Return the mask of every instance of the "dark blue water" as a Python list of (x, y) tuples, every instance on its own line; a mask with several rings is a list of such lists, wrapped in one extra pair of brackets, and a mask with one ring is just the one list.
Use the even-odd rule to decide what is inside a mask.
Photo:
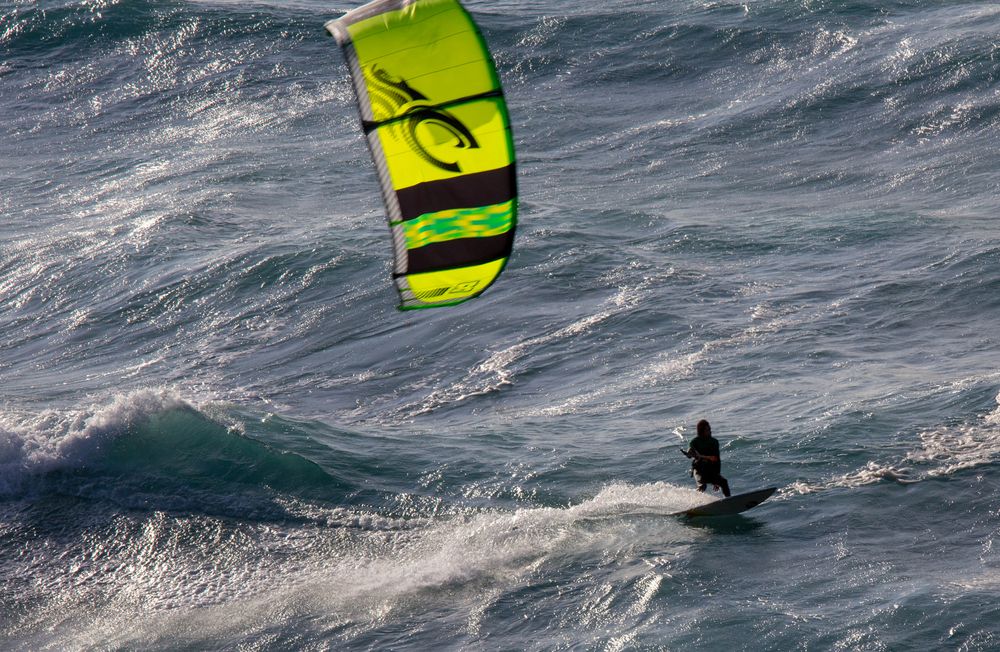
[[(399, 313), (389, 274), (391, 252), (375, 177), (357, 122), (346, 66), (321, 24), (358, 3), (59, 0), (0, 4), (0, 648), (25, 650), (552, 649), (994, 650), (1000, 645), (1000, 502), (1000, 359), (997, 324), (1000, 319), (1000, 7), (980, 2), (715, 1), (641, 2), (467, 2), (494, 52), (513, 118), (523, 212), (513, 257), (502, 279), (481, 298), (453, 309)], [(777, 485), (778, 495), (742, 518), (697, 522), (661, 516), (701, 502), (678, 450), (700, 417), (709, 419), (723, 445), (723, 468), (736, 492)]]

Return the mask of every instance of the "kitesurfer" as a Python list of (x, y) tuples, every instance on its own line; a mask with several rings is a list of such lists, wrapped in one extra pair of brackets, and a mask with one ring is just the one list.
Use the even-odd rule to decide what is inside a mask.
[(725, 497), (730, 497), (730, 491), (728, 482), (721, 474), (720, 446), (718, 440), (713, 437), (711, 427), (707, 420), (702, 419), (696, 424), (697, 436), (691, 440), (688, 450), (681, 450), (686, 456), (692, 459), (692, 474), (696, 481), (698, 491), (704, 492), (709, 482), (717, 491), (721, 488)]

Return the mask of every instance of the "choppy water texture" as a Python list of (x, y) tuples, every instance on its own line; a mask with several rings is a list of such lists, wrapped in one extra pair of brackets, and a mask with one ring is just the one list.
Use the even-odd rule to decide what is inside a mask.
[[(1000, 354), (1000, 175), (1000, 9), (992, 3), (817, 0), (586, 2), (468, 2), (494, 51), (515, 124), (524, 212), (514, 256), (503, 278), (481, 299), (447, 310), (399, 313), (390, 280), (388, 233), (341, 55), (321, 25), (356, 3), (49, 0), (0, 5), (0, 647), (25, 650), (544, 649), (994, 650), (999, 646)], [(735, 491), (778, 485), (778, 496), (746, 516), (719, 522), (688, 522), (661, 515), (701, 502), (676, 448), (702, 417), (712, 420)]]

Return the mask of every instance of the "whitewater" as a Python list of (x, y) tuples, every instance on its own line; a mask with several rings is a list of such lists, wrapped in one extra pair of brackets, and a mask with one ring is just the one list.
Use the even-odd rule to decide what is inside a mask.
[[(493, 52), (509, 106), (517, 151), (521, 214), (512, 258), (501, 279), (480, 298), (449, 309), (400, 313), (390, 277), (392, 252), (375, 174), (361, 133), (347, 67), (323, 25), (361, 2), (181, 0), (0, 1), (0, 605), (0, 648), (14, 650), (994, 650), (1000, 647), (1000, 357), (997, 334), (1000, 321), (1000, 9), (990, 3), (761, 0), (466, 2)], [(717, 497), (696, 492), (680, 451), (701, 417), (711, 421), (734, 493), (776, 485), (777, 495), (739, 518), (690, 520), (666, 516)]]

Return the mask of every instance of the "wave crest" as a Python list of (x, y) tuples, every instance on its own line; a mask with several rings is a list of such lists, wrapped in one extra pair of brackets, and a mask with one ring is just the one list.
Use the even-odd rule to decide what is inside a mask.
[[(171, 390), (144, 389), (114, 397), (108, 404), (62, 412), (51, 409), (37, 415), (0, 415), (0, 496), (31, 490), (43, 493), (55, 487), (61, 492), (114, 501), (136, 506), (210, 508), (231, 503), (235, 497), (256, 494), (328, 498), (340, 496), (347, 488), (313, 462), (295, 453), (278, 450), (241, 434), (238, 428), (215, 420)], [(278, 504), (269, 498), (265, 502), (268, 507)]]

